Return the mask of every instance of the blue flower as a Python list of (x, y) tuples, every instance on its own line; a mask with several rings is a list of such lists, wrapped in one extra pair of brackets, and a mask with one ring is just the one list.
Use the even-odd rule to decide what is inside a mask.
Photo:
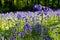
[(22, 32), (18, 32), (18, 35), (23, 36), (25, 34)]
[(15, 40), (15, 37), (11, 37), (10, 40)]
[(38, 15), (42, 16), (42, 12), (44, 11), (38, 11), (40, 12), (36, 15)]
[(49, 10), (49, 8), (45, 7), (44, 10), (44, 12), (48, 12)]
[(40, 12), (36, 15), (38, 15), (42, 16), (42, 11), (43, 13), (42, 6), (40, 5), (36, 5), (32, 8), (35, 10), (38, 10)]
[(52, 38), (48, 36), (44, 35), (44, 39), (47, 40), (52, 40)]
[(45, 7), (44, 10), (43, 10), (45, 15), (47, 15), (48, 10), (49, 11), (53, 11), (51, 10), (53, 9)]
[(58, 16), (60, 15), (60, 10), (58, 10), (56, 11), (53, 12)]
[(41, 34), (41, 32), (43, 29), (43, 28), (40, 24), (36, 24), (35, 26), (34, 24), (33, 31), (34, 29), (37, 34)]
[(37, 34), (41, 34), (41, 29), (37, 29), (39, 30), (36, 30)]
[(37, 10), (37, 8), (40, 8), (39, 5), (36, 5), (32, 8), (35, 10)]
[(28, 19), (25, 17), (22, 18), (27, 22)]
[(24, 26), (24, 32), (25, 32), (29, 31), (30, 33), (31, 29), (30, 26), (27, 22)]
[(21, 15), (19, 14), (17, 14), (17, 18), (20, 19)]
[(5, 16), (5, 14), (1, 14), (1, 17), (4, 18)]
[(41, 6), (36, 4), (33, 8), (35, 10), (41, 11), (43, 9), (40, 7)]

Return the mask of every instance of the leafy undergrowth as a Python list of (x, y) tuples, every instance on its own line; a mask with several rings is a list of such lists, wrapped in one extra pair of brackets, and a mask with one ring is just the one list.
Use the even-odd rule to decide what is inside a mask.
[[(12, 14), (12, 12), (9, 14), (4, 14), (2, 15), (1, 13), (0, 22), (0, 34), (2, 35), (1, 38), (3, 35), (4, 39), (8, 40), (12, 40), (12, 39), (17, 40), (15, 39), (20, 40), (44, 40), (45, 39), (46, 40), (50, 40), (50, 39), (55, 40), (59, 40), (59, 39), (60, 35), (59, 37), (60, 33), (59, 35), (60, 31), (59, 29), (60, 27), (60, 20), (59, 16), (53, 15), (52, 17), (51, 15), (47, 16), (44, 14), (41, 16), (36, 14), (40, 13), (38, 12), (33, 12), (35, 13), (31, 12), (25, 12), (27, 13), (23, 12), (18, 12), (14, 14)], [(22, 13), (22, 14), (21, 15), (21, 13)], [(28, 14), (29, 13), (31, 14)], [(6, 17), (6, 15), (7, 15), (7, 16)], [(46, 36), (46, 37), (45, 38), (45, 36)], [(49, 38), (48, 37), (49, 35)], [(11, 38), (11, 37), (12, 37), (13, 38)], [(46, 39), (46, 38), (47, 38), (48, 39)]]
[[(35, 12), (29, 12), (31, 11), (25, 12), (18, 12), (14, 13), (12, 12), (4, 14), (2, 14), (4, 13), (0, 14), (0, 37), (2, 40), (6, 39), (4, 40), (60, 40), (59, 36), (60, 38), (60, 12), (57, 12), (60, 10), (56, 11), (52, 11), (54, 10), (47, 11), (46, 14), (44, 10), (41, 11), (39, 8), (39, 11)], [(36, 6), (35, 5), (35, 7), (36, 7)]]

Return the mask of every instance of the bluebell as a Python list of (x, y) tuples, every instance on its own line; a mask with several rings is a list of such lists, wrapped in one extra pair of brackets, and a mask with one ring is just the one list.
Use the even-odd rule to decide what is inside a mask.
[(24, 33), (22, 32), (18, 32), (18, 35), (23, 36)]
[(20, 19), (21, 15), (19, 14), (17, 14), (17, 18)]
[(24, 32), (31, 31), (30, 25), (27, 23), (24, 25)]
[(52, 38), (48, 36), (45, 35), (44, 38), (46, 40), (52, 40)]
[(11, 37), (10, 40), (15, 40), (15, 38), (13, 37)]
[(35, 26), (34, 24), (33, 31), (34, 29), (37, 34), (41, 34), (41, 32), (43, 29), (43, 28), (40, 24), (36, 24)]
[(41, 5), (36, 4), (33, 8), (35, 10), (41, 11), (43, 9), (39, 6)]

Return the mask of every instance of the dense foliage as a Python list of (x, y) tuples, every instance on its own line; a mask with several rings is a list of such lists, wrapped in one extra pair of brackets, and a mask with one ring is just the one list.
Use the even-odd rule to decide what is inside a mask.
[(0, 0), (0, 12), (4, 12), (15, 11), (20, 11), (24, 10), (25, 11), (30, 10), (28, 11), (33, 11), (32, 8), (35, 4), (40, 4), (44, 6), (51, 7), (53, 9), (59, 9), (60, 5), (60, 0)]
[(3, 39), (8, 40), (60, 40), (60, 10), (54, 11), (52, 9), (45, 7), (44, 6), (42, 10), (41, 5), (36, 5), (32, 8), (35, 10), (37, 9), (39, 11), (35, 12), (29, 12), (31, 11), (23, 12), (14, 12), (16, 13), (11, 12), (4, 14), (5, 13), (0, 14), (0, 40), (5, 40)]

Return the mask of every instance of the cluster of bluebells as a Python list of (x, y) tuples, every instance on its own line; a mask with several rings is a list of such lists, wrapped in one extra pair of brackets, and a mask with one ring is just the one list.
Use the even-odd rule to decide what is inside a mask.
[[(18, 34), (18, 35), (23, 36), (26, 34), (28, 35), (28, 34), (31, 34), (32, 31), (32, 24), (34, 24), (35, 23), (36, 24), (37, 23), (37, 20), (40, 21), (39, 19), (36, 18), (39, 18), (39, 16), (37, 15), (38, 12), (30, 12), (29, 10), (28, 12), (16, 12), (16, 13), (10, 12), (10, 13), (6, 13), (6, 14), (4, 14), (2, 13), (2, 14), (0, 14), (0, 21), (1, 23), (0, 23), (0, 27), (1, 29), (0, 30), (2, 31), (0, 32), (2, 34), (2, 32), (5, 34), (7, 33), (9, 35), (10, 34), (10, 36), (9, 36), (10, 40), (15, 40), (16, 38), (15, 37)], [(11, 30), (11, 33), (6, 32), (7, 30)], [(4, 33), (4, 30), (6, 33)], [(11, 34), (13, 34), (11, 35)], [(12, 30), (11, 29), (12, 29)], [(13, 35), (13, 36), (12, 36)], [(8, 40), (8, 39), (7, 39)]]
[[(60, 13), (59, 10), (58, 11), (53, 11), (51, 8), (45, 7), (40, 5), (36, 5), (33, 7), (34, 10), (39, 10), (37, 12), (30, 12), (29, 10), (28, 12), (16, 12), (16, 13), (10, 12), (10, 13), (6, 13), (5, 15), (4, 13), (0, 14), (0, 30), (2, 30), (0, 32), (1, 35), (3, 35), (5, 37), (6, 40), (23, 40), (24, 39), (25, 40), (25, 38), (27, 38), (26, 40), (31, 40), (27, 38), (27, 36), (30, 37), (32, 40), (36, 40), (36, 39), (33, 38), (36, 36), (37, 40), (43, 40), (41, 38), (43, 38), (44, 40), (52, 40), (51, 36), (49, 36), (49, 34), (52, 35), (54, 33), (52, 32), (52, 34), (50, 34), (51, 32), (49, 30), (51, 30), (51, 29), (49, 29), (50, 26), (48, 26), (47, 24), (51, 25), (49, 23), (53, 23), (54, 24), (54, 23), (49, 20), (49, 17), (51, 18), (53, 16), (55, 17), (55, 16), (58, 16), (59, 17)], [(39, 37), (41, 37), (41, 38), (37, 38), (39, 34)], [(48, 31), (50, 32), (49, 34), (47, 34), (48, 33)], [(7, 36), (9, 36), (7, 37)], [(53, 38), (55, 38), (53, 37)], [(55, 15), (55, 16), (54, 16)], [(57, 18), (56, 18), (57, 19)], [(46, 21), (47, 21), (47, 22)], [(46, 23), (45, 22), (46, 22)], [(58, 33), (58, 32), (57, 32)], [(5, 35), (5, 36), (4, 35)], [(0, 37), (1, 38), (1, 37)], [(31, 37), (32, 37), (32, 38)], [(58, 40), (58, 39), (57, 40)]]
[[(10, 34), (10, 37), (9, 38), (10, 38), (10, 40), (14, 40), (17, 39), (16, 36), (18, 34), (19, 36), (29, 35), (29, 34), (31, 35), (31, 34), (33, 35), (32, 32), (34, 30), (36, 34), (36, 33), (38, 34), (41, 35), (42, 33), (41, 33), (41, 30), (43, 30), (43, 27), (40, 24), (39, 22), (42, 20), (40, 19), (41, 18), (40, 15), (38, 15), (38, 12), (30, 12), (29, 10), (28, 12), (16, 12), (16, 13), (10, 12), (10, 13), (6, 13), (6, 14), (0, 14), (1, 16), (0, 16), (0, 21), (2, 22), (0, 24), (1, 27), (0, 28), (1, 28), (1, 30), (5, 31), (6, 33)], [(7, 30), (11, 30), (11, 33), (6, 32)], [(38, 26), (37, 23), (39, 23)], [(32, 30), (32, 29), (34, 29)], [(12, 33), (12, 35), (11, 34)], [(12, 36), (12, 35), (14, 35)], [(3, 24), (2, 24), (3, 23)], [(33, 25), (33, 26), (32, 25)], [(34, 26), (35, 25), (35, 26)], [(11, 30), (12, 29), (12, 30)], [(22, 31), (21, 30), (22, 30)], [(2, 32), (2, 31), (1, 31)], [(4, 33), (5, 34), (5, 33)], [(8, 40), (8, 39), (7, 40)]]
[(52, 12), (53, 10), (50, 8), (44, 6), (38, 5), (36, 4), (33, 8), (34, 10), (38, 10), (40, 15), (41, 13), (42, 15), (43, 11), (46, 16), (48, 14), (48, 12)]

